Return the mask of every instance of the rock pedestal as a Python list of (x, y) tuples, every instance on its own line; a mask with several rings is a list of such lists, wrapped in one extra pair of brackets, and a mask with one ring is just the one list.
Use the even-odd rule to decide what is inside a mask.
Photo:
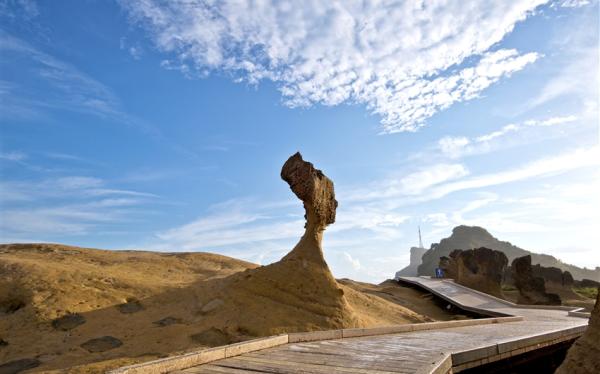
[(561, 305), (561, 300), (558, 295), (546, 292), (545, 281), (543, 277), (535, 277), (531, 263), (531, 255), (515, 258), (511, 265), (511, 273), (513, 282), (519, 293), (518, 304)]

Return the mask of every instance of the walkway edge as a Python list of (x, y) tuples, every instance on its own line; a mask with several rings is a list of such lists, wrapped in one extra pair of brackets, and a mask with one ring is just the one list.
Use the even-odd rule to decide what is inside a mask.
[[(222, 359), (290, 343), (294, 343), (327, 340), (344, 339), (359, 337), (391, 334), (416, 331), (441, 329), (457, 327), (503, 323), (523, 321), (523, 317), (515, 316), (508, 317), (465, 320), (433, 322), (365, 328), (344, 329), (285, 334), (257, 339), (188, 353), (124, 367), (109, 371), (108, 374), (139, 374), (144, 373), (151, 374), (166, 373), (184, 369)], [(442, 373), (442, 371), (428, 372), (426, 373)], [(434, 364), (438, 366), (439, 362)]]
[[(443, 279), (442, 281), (467, 290), (474, 293), (490, 298), (498, 302), (517, 309), (531, 309), (554, 310), (562, 310), (567, 311), (570, 316), (585, 318), (589, 318), (591, 314), (586, 312), (580, 312), (585, 309), (580, 307), (541, 305), (534, 305), (516, 304), (511, 302), (477, 290), (459, 284), (450, 279)], [(404, 277), (398, 277), (394, 279), (398, 282), (403, 282), (423, 288), (441, 298), (465, 310), (474, 312), (485, 315), (496, 316), (511, 316), (507, 314), (489, 312), (489, 310), (466, 306), (434, 290), (427, 287), (421, 283)]]

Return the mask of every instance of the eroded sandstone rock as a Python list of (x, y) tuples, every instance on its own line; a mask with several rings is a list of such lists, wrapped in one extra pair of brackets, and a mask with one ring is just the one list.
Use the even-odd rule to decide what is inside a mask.
[(561, 365), (554, 374), (577, 374), (600, 373), (600, 292), (598, 292), (595, 305), (590, 317), (589, 325), (583, 336), (576, 340), (569, 350), (565, 359)]
[(449, 256), (440, 258), (440, 266), (444, 271), (446, 277), (454, 279), (458, 283), (466, 286), (498, 297), (502, 297), (502, 291), (501, 286), (503, 275), (508, 263), (506, 255), (502, 252), (483, 247), (469, 250), (454, 250)]
[(303, 203), (305, 210), (305, 233), (300, 242), (284, 259), (300, 258), (307, 261), (324, 262), (321, 248), (322, 236), (326, 226), (335, 222), (336, 209), (338, 205), (335, 195), (333, 182), (324, 175), (322, 171), (315, 168), (312, 163), (303, 160), (301, 155), (298, 151), (286, 161), (281, 170), (281, 178), (288, 183), (292, 191)]
[(559, 305), (561, 304), (561, 300), (559, 296), (555, 294), (546, 292), (545, 281), (543, 277), (535, 277), (531, 263), (531, 255), (515, 258), (511, 265), (511, 273), (513, 282), (519, 293), (518, 304), (528, 304)]
[[(305, 232), (295, 247), (279, 261), (268, 265), (238, 273), (227, 279), (227, 295), (224, 299), (225, 305), (218, 313), (242, 313), (258, 317), (239, 322), (239, 327), (249, 335), (277, 334), (286, 331), (300, 331), (357, 327), (362, 324), (347, 301), (342, 288), (334, 278), (323, 256), (322, 239), (325, 228), (335, 221), (337, 204), (333, 182), (309, 162), (304, 161), (300, 153), (296, 153), (285, 162), (281, 171), (281, 178), (288, 183), (292, 191), (303, 203), (305, 210)], [(263, 317), (263, 308), (256, 310), (253, 306), (258, 299), (276, 303), (268, 318)], [(303, 316), (300, 320), (297, 315)]]

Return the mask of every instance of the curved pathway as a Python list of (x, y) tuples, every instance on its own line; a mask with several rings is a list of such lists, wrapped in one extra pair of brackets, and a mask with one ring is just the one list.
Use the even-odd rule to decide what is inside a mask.
[(498, 316), (522, 316), (522, 321), (469, 326), (455, 327), (373, 336), (285, 344), (208, 363), (176, 372), (181, 374), (203, 373), (207, 374), (224, 373), (311, 373), (317, 374), (346, 373), (380, 374), (387, 373), (450, 373), (476, 366), (575, 338), (581, 335), (587, 325), (587, 319), (569, 315), (569, 308), (529, 307), (518, 306), (456, 284), (451, 281), (419, 277), (401, 277), (399, 281), (413, 284), (429, 291), (463, 308)]

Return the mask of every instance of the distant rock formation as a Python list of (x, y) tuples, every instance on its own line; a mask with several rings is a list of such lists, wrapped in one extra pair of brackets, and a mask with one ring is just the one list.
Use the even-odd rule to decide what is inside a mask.
[(561, 305), (561, 300), (558, 295), (546, 292), (545, 282), (544, 278), (534, 276), (531, 262), (531, 258), (530, 254), (525, 256), (514, 259), (511, 265), (511, 272), (513, 281), (515, 286), (519, 292), (519, 297), (517, 302), (520, 304), (545, 305)]
[(600, 288), (600, 282), (595, 281), (588, 279), (584, 279), (580, 281), (575, 281), (574, 284), (576, 287), (589, 288)]
[(577, 374), (600, 373), (600, 293), (599, 291), (596, 300), (595, 306), (592, 312), (588, 327), (582, 336), (576, 340), (569, 350), (561, 366), (556, 370), (555, 374)]
[(469, 250), (455, 250), (450, 253), (449, 257), (442, 257), (438, 266), (444, 270), (445, 277), (454, 279), (457, 283), (489, 294), (498, 297), (503, 297), (501, 284), (504, 272), (508, 264), (508, 260), (505, 254), (501, 252), (487, 248), (483, 247)]
[(428, 250), (420, 247), (410, 247), (410, 262), (408, 266), (399, 271), (395, 275), (396, 277), (403, 276), (417, 276), (418, 272), (418, 267), (422, 262), (422, 258), (423, 254)]
[(434, 272), (439, 263), (439, 259), (443, 256), (448, 257), (451, 252), (456, 249), (462, 249), (464, 250), (483, 247), (500, 251), (504, 253), (510, 262), (516, 258), (531, 254), (532, 264), (539, 264), (545, 267), (555, 267), (568, 272), (577, 280), (586, 278), (591, 280), (600, 281), (600, 267), (594, 270), (585, 268), (580, 268), (573, 265), (566, 264), (552, 256), (543, 254), (536, 254), (513, 245), (509, 242), (501, 241), (494, 237), (482, 227), (472, 226), (458, 226), (454, 228), (450, 237), (443, 239), (438, 243), (434, 243), (428, 251), (422, 256), (422, 263), (418, 268), (418, 275), (434, 275)]
[(566, 271), (563, 272), (562, 270), (556, 267), (544, 267), (538, 264), (532, 266), (532, 272), (534, 277), (540, 277), (544, 279), (547, 286), (549, 282), (558, 286), (567, 287), (572, 287), (574, 283), (574, 279), (570, 272)]

